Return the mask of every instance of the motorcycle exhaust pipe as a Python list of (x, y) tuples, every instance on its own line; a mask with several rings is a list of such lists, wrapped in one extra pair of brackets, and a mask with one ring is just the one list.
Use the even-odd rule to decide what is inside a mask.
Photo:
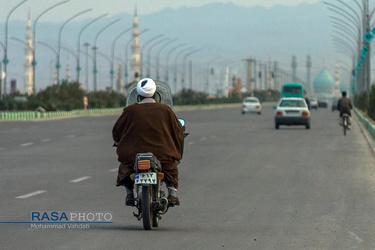
[(162, 207), (163, 205), (163, 207), (168, 205), (168, 199), (164, 197), (163, 197), (159, 199), (159, 202)]

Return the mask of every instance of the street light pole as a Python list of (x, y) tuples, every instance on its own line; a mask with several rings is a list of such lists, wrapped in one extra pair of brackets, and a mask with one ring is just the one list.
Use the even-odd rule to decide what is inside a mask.
[(150, 56), (152, 48), (153, 48), (157, 45), (167, 40), (168, 40), (168, 38), (164, 38), (164, 39), (158, 41), (149, 48), (148, 55), (148, 62), (147, 73), (147, 77), (150, 77), (150, 69), (151, 61)]
[(91, 44), (87, 42), (85, 43), (84, 44), (84, 45), (86, 48), (85, 52), (86, 50), (86, 80), (85, 78), (86, 82), (86, 90), (87, 92), (89, 87), (88, 84), (89, 86), (89, 82), (88, 78), (89, 76), (88, 61), (89, 52), (88, 54), (88, 48), (90, 45)]
[(111, 91), (113, 91), (114, 83), (114, 66), (115, 50), (115, 45), (118, 39), (123, 35), (132, 29), (132, 27), (131, 27), (118, 34), (118, 35), (114, 40), (112, 44), (111, 59)]
[(192, 47), (190, 47), (186, 49), (181, 51), (178, 53), (177, 54), (175, 57), (175, 62), (174, 77), (175, 93), (177, 93), (177, 60), (179, 56), (185, 52), (190, 50), (194, 48)]
[[(39, 43), (47, 47), (55, 53), (57, 59), (58, 56), (58, 54), (57, 50), (52, 47), (52, 46), (47, 43), (41, 41), (37, 41), (37, 43)], [(57, 79), (56, 80), (56, 84), (58, 84)], [(56, 64), (57, 66), (57, 61)]]
[[(182, 87), (185, 88), (185, 75), (186, 65), (186, 61), (187, 57), (199, 51), (201, 49), (196, 49), (194, 50), (189, 52), (185, 54), (184, 58), (183, 59), (183, 65), (182, 80)], [(190, 86), (190, 89), (192, 89), (192, 86)]]
[(170, 50), (167, 55), (166, 60), (166, 68), (165, 81), (168, 82), (169, 78), (169, 58), (171, 53), (177, 49), (186, 45), (186, 43), (182, 43), (178, 45)]
[(5, 50), (3, 62), (4, 64), (4, 74), (5, 72), (4, 81), (4, 95), (8, 94), (7, 93), (7, 65), (9, 62), (7, 54), (8, 52), (8, 25), (9, 19), (12, 13), (20, 6), (28, 0), (24, 0), (18, 4), (11, 10), (7, 16), (5, 26)]
[(161, 34), (159, 35), (158, 35), (154, 37), (147, 41), (143, 47), (141, 49), (141, 71), (140, 75), (142, 79), (143, 76), (143, 51), (146, 47), (146, 46), (154, 41), (159, 38), (165, 35)]
[(100, 34), (110, 27), (110, 26), (114, 24), (120, 20), (120, 18), (118, 18), (108, 24), (99, 31), (96, 36), (94, 40), (94, 45), (92, 49), (94, 50), (94, 71), (93, 69), (94, 77), (94, 91), (98, 90), (97, 89), (97, 72), (98, 74), (97, 65), (97, 40)]
[(51, 10), (65, 3), (69, 2), (69, 0), (65, 0), (55, 4), (52, 6), (48, 8), (41, 13), (36, 18), (34, 21), (33, 26), (33, 47), (34, 45), (33, 54), (32, 66), (33, 72), (33, 78), (32, 82), (33, 86), (33, 91), (34, 95), (36, 94), (35, 89), (36, 91), (36, 67), (37, 63), (36, 58), (36, 52), (35, 54), (36, 48), (36, 29), (38, 20), (46, 13)]
[(81, 36), (84, 30), (85, 30), (91, 25), (95, 22), (104, 17), (108, 15), (109, 14), (104, 14), (94, 19), (82, 28), (80, 32), (79, 32), (77, 48), (77, 55), (78, 53), (77, 61), (77, 65), (76, 69), (77, 73), (77, 83), (81, 82), (80, 81), (80, 73), (81, 69), (80, 64), (80, 52)]
[(60, 59), (61, 41), (61, 34), (64, 27), (68, 22), (77, 17), (87, 12), (92, 11), (91, 7), (90, 9), (85, 10), (78, 13), (74, 15), (65, 21), (61, 27), (60, 27), (58, 35), (58, 46), (57, 53), (58, 51), (57, 62), (56, 68), (57, 70), (57, 81), (58, 85), (60, 83), (59, 72), (61, 67), (60, 63)]
[[(0, 98), (1, 100), (3, 96), (2, 93), (2, 87), (3, 73), (2, 68), (2, 64), (0, 61)], [(0, 40), (0, 45), (2, 46), (4, 53), (5, 56), (5, 49), (6, 51), (5, 46)]]
[(156, 67), (156, 76), (157, 80), (160, 80), (159, 69), (159, 60), (161, 51), (166, 47), (172, 43), (178, 40), (177, 38), (169, 41), (161, 47), (157, 53), (157, 55), (156, 60), (157, 58)]
[[(106, 59), (109, 63), (111, 69), (112, 63), (112, 62), (111, 58), (103, 53), (102, 53), (98, 51), (97, 50), (97, 54), (101, 56)], [(112, 72), (112, 68), (110, 71), (110, 78), (111, 80), (113, 75)]]
[(210, 64), (211, 64), (221, 58), (221, 56), (217, 56), (219, 57), (216, 57), (210, 61), (208, 62), (207, 67), (208, 71), (207, 72), (207, 80), (206, 84), (207, 86), (206, 85), (207, 91), (208, 96), (209, 94), (209, 89), (210, 71), (211, 71), (210, 68)]
[[(363, 58), (363, 66), (359, 68), (359, 72), (354, 75), (359, 77), (353, 77), (353, 82), (354, 91), (357, 92), (368, 90), (370, 85), (371, 72), (370, 67), (371, 61), (370, 54), (370, 42), (366, 42), (364, 38), (364, 34), (370, 32), (370, 21), (375, 11), (374, 8), (369, 15), (369, 4), (368, 0), (362, 0), (362, 5), (357, 2), (357, 0), (354, 0), (360, 11), (361, 17), (358, 15), (357, 11), (341, 0), (337, 0), (342, 4), (350, 10), (353, 14), (350, 13), (339, 7), (335, 5), (323, 2), (330, 7), (327, 8), (345, 18), (352, 23), (358, 32), (357, 51), (356, 55), (358, 63), (361, 59), (362, 61), (361, 54), (362, 54), (361, 49), (366, 47), (368, 51), (368, 55)], [(337, 18), (336, 20), (343, 21)], [(343, 29), (348, 29), (345, 26)], [(344, 46), (348, 47), (347, 45)]]

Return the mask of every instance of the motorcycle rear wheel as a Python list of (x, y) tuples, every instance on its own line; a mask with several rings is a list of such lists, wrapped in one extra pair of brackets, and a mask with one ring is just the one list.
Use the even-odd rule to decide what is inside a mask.
[(142, 205), (143, 222), (143, 226), (145, 230), (151, 230), (151, 224), (153, 221), (154, 213), (152, 210), (152, 187), (150, 186), (142, 186)]

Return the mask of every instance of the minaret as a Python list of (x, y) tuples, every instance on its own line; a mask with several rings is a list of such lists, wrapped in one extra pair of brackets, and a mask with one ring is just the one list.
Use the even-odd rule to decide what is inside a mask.
[(32, 27), (30, 15), (30, 9), (28, 15), (28, 20), (26, 34), (25, 56), (25, 61), (24, 65), (25, 69), (25, 90), (26, 94), (31, 95), (33, 94), (33, 68), (32, 64), (33, 58), (33, 50), (34, 48), (32, 42), (33, 35), (32, 34)]
[(292, 72), (293, 82), (296, 82), (297, 80), (296, 71), (297, 65), (296, 56), (293, 55), (292, 60)]
[[(313, 87), (311, 85), (311, 68), (312, 66), (311, 57), (309, 54), (307, 57), (307, 61), (306, 65), (307, 69), (307, 74), (306, 85), (309, 89), (310, 87), (311, 92), (313, 91)], [(313, 94), (312, 92), (311, 94)]]
[(334, 95), (339, 97), (340, 95), (341, 97), (340, 86), (340, 66), (338, 62), (336, 63), (335, 74), (335, 84)]
[(140, 80), (140, 71), (141, 67), (140, 56), (140, 48), (141, 46), (139, 42), (139, 35), (140, 33), (138, 28), (139, 24), (138, 23), (137, 10), (137, 6), (135, 6), (135, 11), (133, 23), (133, 31), (132, 33), (133, 37), (133, 41), (131, 45), (132, 54), (130, 66), (130, 79), (136, 81)]
[(117, 92), (125, 94), (123, 92), (124, 90), (122, 72), (122, 65), (120, 61), (118, 64), (117, 82), (116, 86)]
[(71, 82), (71, 69), (69, 59), (69, 57), (66, 65), (66, 79), (68, 84), (72, 83)]

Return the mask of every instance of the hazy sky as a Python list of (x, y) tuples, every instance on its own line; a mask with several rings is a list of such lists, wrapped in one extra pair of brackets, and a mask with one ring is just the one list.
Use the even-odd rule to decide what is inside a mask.
[[(43, 21), (63, 21), (65, 20), (74, 14), (86, 9), (90, 8), (94, 9), (92, 11), (82, 15), (82, 18), (93, 16), (97, 16), (106, 13), (113, 15), (123, 12), (132, 13), (134, 12), (134, 7), (137, 3), (139, 15), (156, 12), (168, 7), (173, 8), (178, 8), (184, 6), (199, 6), (213, 2), (232, 2), (237, 5), (248, 6), (256, 6), (256, 5), (268, 7), (279, 4), (286, 5), (294, 5), (302, 3), (314, 3), (321, 0), (72, 0), (55, 8), (44, 15), (40, 20)], [(25, 20), (29, 9), (30, 9), (32, 20), (42, 12), (57, 3), (62, 2), (59, 0), (27, 0), (11, 14), (10, 20)], [(21, 0), (0, 0), (0, 19), (0, 23), (5, 22), (6, 17), (13, 8), (23, 1)]]

